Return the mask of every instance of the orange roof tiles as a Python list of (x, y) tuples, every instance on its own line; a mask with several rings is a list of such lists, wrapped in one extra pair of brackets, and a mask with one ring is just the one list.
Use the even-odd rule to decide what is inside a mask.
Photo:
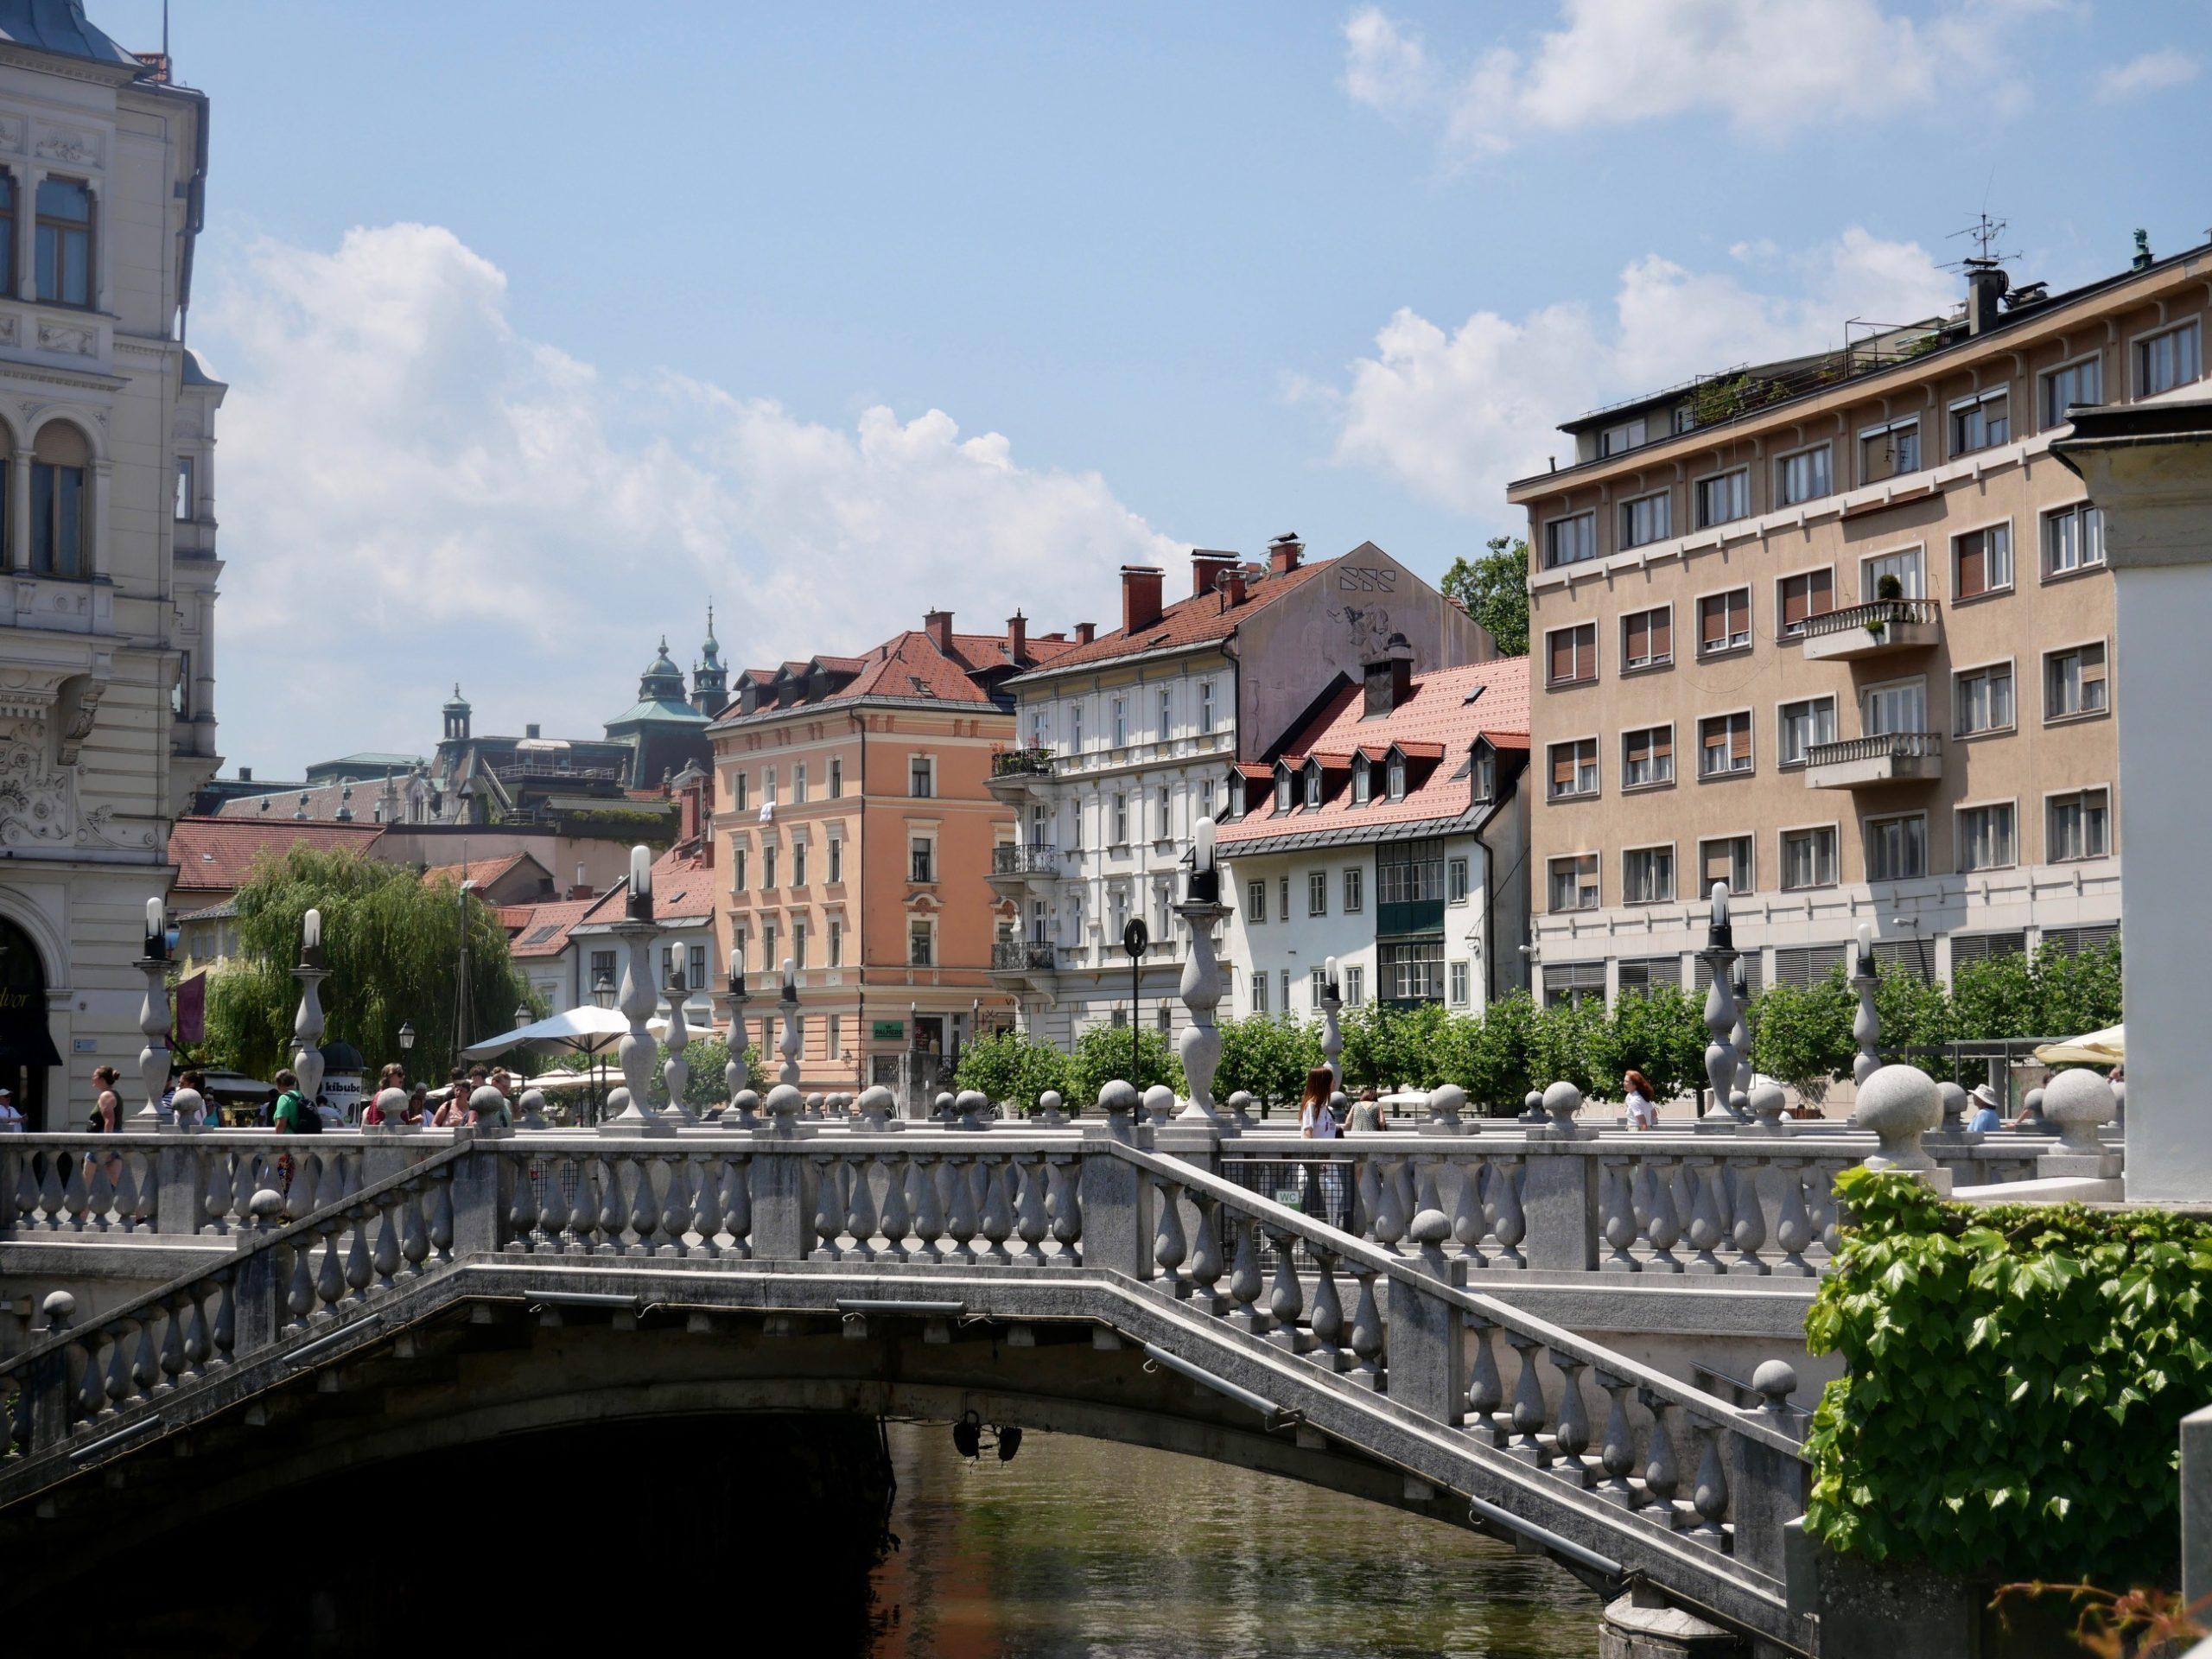
[[(671, 849), (660, 855), (651, 868), (655, 918), (664, 921), (709, 920), (715, 915), (714, 872), (702, 854)], [(626, 879), (594, 899), (584, 901), (585, 910), (571, 925), (605, 923), (620, 919), (629, 887)]]
[(188, 817), (175, 821), (168, 842), (168, 859), (179, 868), (175, 887), (179, 893), (233, 890), (247, 880), (257, 860), (264, 854), (281, 858), (292, 846), (302, 844), (316, 849), (353, 848), (366, 851), (382, 833), (382, 827), (371, 823), (286, 820), (266, 822)]
[[(598, 903), (597, 898), (548, 901), (536, 905), (505, 907), (499, 912), (511, 933), (510, 955), (518, 959), (543, 959), (559, 956), (568, 947), (569, 930)], [(511, 914), (518, 919), (506, 921)]]
[(1326, 559), (1306, 563), (1281, 575), (1262, 568), (1245, 567), (1246, 598), (1232, 608), (1219, 592), (1192, 595), (1166, 605), (1159, 620), (1129, 633), (1121, 630), (1100, 635), (1087, 645), (1074, 645), (1055, 658), (1037, 666), (1056, 671), (1158, 651), (1185, 647), (1229, 638), (1255, 612), (1297, 588), (1317, 572), (1327, 569), (1337, 561)]
[(464, 886), (473, 881), (480, 888), (488, 888), (524, 861), (533, 859), (527, 851), (517, 851), (502, 856), (432, 867), (424, 869), (422, 880), (427, 885), (443, 879), (456, 886)]
[(1273, 798), (1217, 830), (1224, 848), (1320, 830), (1348, 831), (1463, 817), (1472, 804), (1465, 756), (1478, 734), (1501, 750), (1527, 750), (1530, 704), (1529, 658), (1522, 657), (1446, 669), (1413, 677), (1410, 694), (1392, 713), (1371, 719), (1364, 716), (1364, 688), (1346, 686), (1285, 747), (1284, 759), (1300, 765), (1308, 755), (1350, 754), (1356, 750), (1378, 760), (1395, 747), (1418, 762), (1403, 798), (1389, 801), (1379, 784), (1368, 804), (1354, 805), (1350, 778), (1332, 779), (1325, 759), (1325, 792), (1321, 805), (1278, 811)]
[[(842, 684), (791, 707), (764, 706), (749, 716), (728, 710), (716, 723), (769, 717), (796, 709), (877, 696), (989, 705), (994, 700), (981, 675), (1014, 665), (1007, 655), (1004, 635), (951, 634), (950, 652), (940, 648), (927, 629), (904, 630), (857, 658), (820, 656), (809, 662), (787, 663), (779, 670), (749, 671), (765, 686), (785, 673), (798, 677), (817, 664), (835, 674), (849, 676)], [(1027, 667), (1046, 666), (1073, 648), (1063, 641), (1033, 639), (1027, 643)]]

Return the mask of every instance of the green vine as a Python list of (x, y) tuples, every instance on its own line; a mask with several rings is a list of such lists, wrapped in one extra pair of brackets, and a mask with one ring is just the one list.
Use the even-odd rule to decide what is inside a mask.
[(1843, 1356), (1847, 1373), (1825, 1389), (1807, 1445), (1814, 1466), (1807, 1525), (1832, 1548), (1880, 1559), (1916, 1559), (1955, 1573), (2045, 1574), (2134, 1585), (2170, 1576), (2177, 1556), (2178, 1421), (2212, 1398), (2212, 1223), (2157, 1211), (2094, 1212), (2075, 1205), (1975, 1207), (1946, 1203), (1907, 1175), (1860, 1169), (1839, 1176), (1835, 1191), (1853, 1217), (1834, 1273), (1821, 1284), (1806, 1324), (1809, 1349)]

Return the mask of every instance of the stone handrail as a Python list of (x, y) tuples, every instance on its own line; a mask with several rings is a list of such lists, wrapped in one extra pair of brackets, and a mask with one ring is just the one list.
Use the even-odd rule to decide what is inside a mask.
[(1802, 629), (1806, 636), (1821, 636), (1859, 627), (1873, 627), (1889, 623), (1909, 624), (1935, 623), (1941, 620), (1941, 605), (1933, 599), (1878, 599), (1806, 616)]

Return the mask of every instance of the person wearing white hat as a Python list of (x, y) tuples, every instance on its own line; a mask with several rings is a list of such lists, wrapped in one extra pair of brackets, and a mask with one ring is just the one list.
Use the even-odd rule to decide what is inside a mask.
[(1984, 1083), (1975, 1086), (1969, 1096), (1976, 1106), (1965, 1127), (1970, 1131), (1986, 1133), (1995, 1132), (2003, 1126), (1995, 1090), (1988, 1084)]
[(14, 1103), (11, 1090), (0, 1086), (0, 1133), (23, 1133), (26, 1127), (24, 1116)]

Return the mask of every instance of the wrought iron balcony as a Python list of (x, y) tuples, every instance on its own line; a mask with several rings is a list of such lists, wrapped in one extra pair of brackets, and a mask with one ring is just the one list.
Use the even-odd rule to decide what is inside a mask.
[(1049, 941), (1032, 940), (1000, 940), (994, 944), (990, 969), (995, 973), (1021, 973), (1053, 972), (1057, 966), (1055, 948)]
[(1930, 732), (1901, 732), (1876, 734), (1809, 747), (1806, 752), (1805, 768), (1808, 787), (1818, 789), (1853, 789), (1940, 779), (1943, 770), (1942, 734)]
[(1053, 772), (1054, 751), (1046, 747), (1026, 747), (995, 751), (991, 757), (991, 776), (994, 779), (1050, 777)]
[(1802, 625), (1803, 655), (1808, 661), (1847, 661), (1929, 647), (1939, 643), (1942, 634), (1942, 607), (1936, 600), (1884, 598), (1807, 617)]
[(1002, 843), (994, 847), (990, 875), (995, 878), (1019, 878), (1033, 875), (1057, 875), (1058, 869), (1058, 849), (1052, 845)]

